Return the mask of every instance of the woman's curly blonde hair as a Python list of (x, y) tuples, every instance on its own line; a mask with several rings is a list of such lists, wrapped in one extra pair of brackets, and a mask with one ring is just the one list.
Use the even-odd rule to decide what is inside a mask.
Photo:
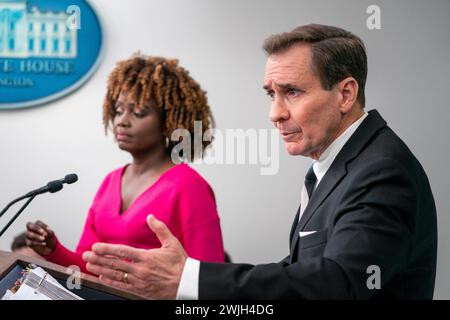
[[(205, 131), (214, 128), (214, 120), (207, 101), (206, 92), (202, 90), (199, 84), (189, 75), (189, 71), (178, 65), (178, 59), (167, 59), (162, 57), (146, 56), (136, 52), (130, 59), (118, 62), (116, 67), (109, 76), (106, 95), (103, 106), (103, 121), (106, 133), (116, 115), (115, 106), (121, 92), (127, 92), (137, 103), (139, 107), (147, 106), (150, 100), (154, 101), (162, 116), (162, 125), (163, 135), (170, 139), (166, 150), (170, 153), (177, 142), (170, 141), (171, 134), (176, 129), (185, 129), (189, 131), (191, 136), (191, 147), (193, 147), (194, 131), (194, 121), (202, 121), (202, 138)], [(203, 147), (209, 146), (210, 142), (202, 140)]]

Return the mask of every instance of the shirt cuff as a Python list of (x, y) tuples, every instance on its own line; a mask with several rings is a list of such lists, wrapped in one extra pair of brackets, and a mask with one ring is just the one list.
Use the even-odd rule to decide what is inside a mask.
[(200, 265), (200, 261), (191, 258), (187, 258), (182, 274), (177, 292), (176, 299), (179, 300), (198, 300), (199, 288), (199, 279)]

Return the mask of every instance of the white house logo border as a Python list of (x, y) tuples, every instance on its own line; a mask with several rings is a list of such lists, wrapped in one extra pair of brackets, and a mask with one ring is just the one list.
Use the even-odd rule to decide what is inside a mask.
[(70, 86), (58, 92), (45, 97), (36, 99), (29, 101), (24, 102), (6, 103), (0, 103), (0, 112), (4, 111), (22, 109), (27, 108), (34, 107), (53, 102), (66, 96), (74, 92), (81, 87), (92, 77), (99, 67), (103, 58), (104, 53), (105, 41), (105, 30), (104, 30), (101, 16), (98, 13), (94, 5), (88, 0), (82, 0), (89, 6), (97, 18), (100, 30), (101, 40), (99, 52), (96, 59), (94, 63), (89, 70), (84, 76), (79, 79), (74, 83)]

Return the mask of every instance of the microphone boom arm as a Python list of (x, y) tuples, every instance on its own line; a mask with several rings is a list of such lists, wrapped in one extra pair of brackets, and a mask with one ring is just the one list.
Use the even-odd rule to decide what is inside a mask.
[(0, 219), (10, 207), (16, 203), (26, 198), (30, 197), (29, 195), (25, 195), (23, 196), (22, 196), (10, 202), (0, 213)]
[(58, 180), (51, 181), (45, 186), (35, 190), (31, 191), (25, 195), (18, 198), (9, 203), (0, 213), (0, 219), (10, 207), (16, 203), (24, 199), (29, 198), (26, 202), (21, 208), (0, 232), (0, 238), (4, 233), (23, 211), (37, 195), (48, 192), (53, 193), (60, 191), (63, 187), (63, 183), (70, 184), (75, 183), (78, 179), (77, 174), (70, 174), (65, 176), (65, 178)]
[[(8, 223), (0, 232), (0, 237), (3, 235), (10, 226), (17, 218), (22, 212), (30, 203), (36, 196), (36, 195), (31, 196), (21, 208), (15, 215)], [(21, 201), (16, 199), (16, 201), (14, 201), (10, 204), (16, 203), (14, 202)], [(3, 210), (2, 213), (3, 215)]]

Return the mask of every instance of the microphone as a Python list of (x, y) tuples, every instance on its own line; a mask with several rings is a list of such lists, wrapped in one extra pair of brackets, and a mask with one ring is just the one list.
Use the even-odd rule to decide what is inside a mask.
[(74, 183), (78, 181), (78, 176), (75, 174), (69, 174), (64, 177), (64, 178), (60, 180), (63, 183), (70, 184)]
[(78, 180), (78, 176), (75, 174), (68, 174), (62, 179), (51, 181), (45, 186), (42, 187), (29, 192), (24, 196), (25, 198), (35, 196), (39, 194), (46, 193), (46, 192), (53, 193), (60, 191), (63, 187), (64, 183), (68, 184), (72, 184)]
[(45, 186), (42, 187), (29, 192), (25, 195), (18, 198), (9, 203), (0, 213), (1, 218), (7, 210), (14, 204), (24, 199), (29, 198), (28, 200), (8, 223), (0, 232), (0, 237), (5, 232), (21, 213), (36, 196), (40, 194), (47, 193), (45, 192), (54, 193), (60, 191), (63, 187), (64, 183), (68, 184), (72, 184), (78, 180), (78, 176), (75, 174), (68, 174), (62, 179), (51, 181)]
[(29, 192), (24, 197), (26, 198), (38, 195), (38, 194), (42, 194), (47, 192), (54, 193), (61, 190), (63, 187), (63, 182), (60, 180), (53, 180), (55, 181), (50, 181), (47, 185)]

